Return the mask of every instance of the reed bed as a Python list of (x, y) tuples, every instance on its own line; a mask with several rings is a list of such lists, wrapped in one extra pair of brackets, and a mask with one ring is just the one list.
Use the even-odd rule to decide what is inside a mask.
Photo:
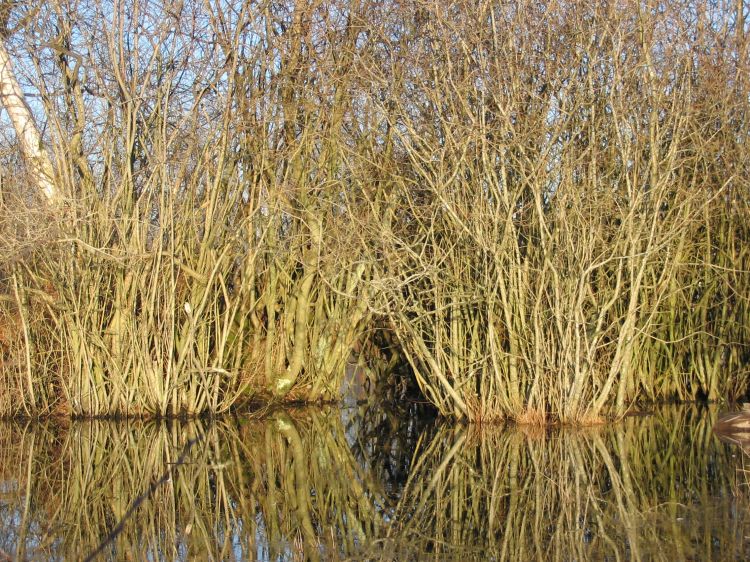
[[(701, 4), (685, 0), (658, 7), (637, 2), (519, 4), (337, 1), (332, 3), (184, 2), (177, 7), (140, 2), (79, 0), (4, 8), (3, 65), (3, 101), (20, 132), (2, 140), (0, 296), (0, 415), (155, 416), (218, 414), (249, 401), (328, 401), (340, 399), (348, 362), (357, 351), (382, 357), (375, 371), (386, 379), (405, 360), (423, 393), (446, 416), (480, 423), (510, 418), (526, 423), (595, 423), (622, 415), (639, 400), (733, 399), (748, 391), (750, 262), (749, 254), (747, 22), (740, 3)], [(12, 98), (14, 72), (30, 101)], [(384, 354), (376, 348), (385, 340), (397, 348)]]
[[(362, 172), (349, 169), (342, 151), (353, 141), (346, 133), (351, 111), (350, 73), (332, 63), (339, 49), (354, 50), (353, 22), (334, 17), (329, 23), (329, 43), (318, 43), (315, 56), (305, 52), (313, 31), (299, 28), (311, 12), (241, 5), (227, 28), (218, 6), (192, 4), (179, 14), (167, 6), (131, 9), (94, 1), (78, 3), (78, 14), (55, 2), (26, 15), (35, 22), (9, 41), (40, 96), (48, 125), (57, 199), (44, 210), (56, 220), (40, 244), (30, 223), (17, 228), (19, 203), (33, 197), (31, 172), (17, 182), (4, 177), (2, 225), (18, 242), (3, 272), (3, 312), (8, 328), (2, 369), (9, 399), (0, 410), (2, 416), (62, 413), (77, 416), (171, 416), (221, 412), (256, 397), (315, 401), (337, 399), (349, 357), (365, 328), (369, 312), (363, 291), (372, 267), (363, 260), (347, 220), (358, 212), (354, 200), (363, 180)], [(55, 48), (34, 52), (27, 49), (45, 37)], [(289, 33), (267, 35), (268, 26), (290, 28)], [(321, 83), (312, 79), (322, 72), (329, 74)]]
[[(377, 90), (393, 91), (381, 108), (399, 164), (390, 175), (391, 211), (378, 252), (383, 256), (382, 305), (425, 394), (445, 416), (487, 422), (508, 417), (524, 423), (592, 423), (623, 414), (637, 399), (733, 398), (747, 391), (747, 310), (748, 278), (746, 243), (748, 218), (746, 138), (744, 74), (747, 62), (743, 27), (727, 24), (715, 33), (704, 25), (706, 18), (731, 16), (731, 11), (693, 15), (688, 3), (676, 3), (658, 11), (633, 3), (498, 6), (479, 2), (451, 12), (440, 4), (422, 7), (424, 15), (399, 32), (399, 42), (372, 74)], [(401, 65), (398, 48), (409, 54), (411, 65)]]

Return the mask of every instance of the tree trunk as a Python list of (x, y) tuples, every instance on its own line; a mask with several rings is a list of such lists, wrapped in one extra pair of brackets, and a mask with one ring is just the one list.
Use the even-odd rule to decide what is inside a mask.
[(49, 204), (59, 201), (59, 192), (53, 180), (52, 166), (49, 157), (42, 144), (41, 136), (30, 111), (24, 100), (23, 93), (13, 71), (9, 55), (2, 41), (0, 41), (0, 101), (10, 117), (26, 161), (34, 177), (37, 189), (43, 194)]

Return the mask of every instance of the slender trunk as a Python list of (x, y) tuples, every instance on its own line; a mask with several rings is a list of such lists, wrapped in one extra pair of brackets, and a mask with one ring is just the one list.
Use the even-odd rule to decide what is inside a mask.
[(37, 188), (45, 197), (48, 203), (56, 203), (59, 198), (59, 192), (54, 183), (52, 167), (49, 157), (42, 144), (41, 136), (30, 111), (24, 100), (24, 95), (15, 76), (9, 55), (2, 41), (0, 41), (0, 100), (10, 118), (22, 149), (24, 157), (34, 176)]

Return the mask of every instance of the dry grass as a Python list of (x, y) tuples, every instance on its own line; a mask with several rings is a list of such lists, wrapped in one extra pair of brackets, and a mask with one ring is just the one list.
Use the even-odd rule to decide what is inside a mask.
[(547, 425), (548, 421), (548, 415), (543, 411), (529, 409), (521, 413), (513, 419), (518, 425), (541, 426)]

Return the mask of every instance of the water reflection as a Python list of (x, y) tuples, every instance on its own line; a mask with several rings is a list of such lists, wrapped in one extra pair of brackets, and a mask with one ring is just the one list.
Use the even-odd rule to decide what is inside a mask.
[(743, 455), (719, 442), (711, 432), (713, 413), (685, 407), (664, 409), (647, 418), (628, 418), (616, 426), (586, 430), (477, 431), (470, 428), (443, 428), (420, 453), (393, 519), (398, 522), (388, 530), (388, 542), (384, 540), (380, 558), (458, 559), (527, 560), (743, 560), (750, 559), (750, 496), (741, 468)]
[(27, 559), (87, 558), (122, 560), (161, 559), (267, 560), (370, 559), (620, 560), (681, 559), (721, 560), (750, 558), (750, 500), (741, 451), (719, 441), (711, 432), (715, 413), (693, 407), (665, 408), (646, 418), (629, 418), (615, 426), (584, 431), (504, 429), (478, 431), (469, 427), (443, 426), (407, 412), (370, 411), (364, 406), (342, 411), (332, 409), (278, 412), (262, 420), (236, 419), (165, 424), (143, 422), (0, 425), (0, 558)]
[(387, 504), (380, 482), (353, 457), (338, 411), (276, 413), (264, 420), (230, 420), (177, 424), (88, 422), (55, 429), (38, 425), (3, 427), (2, 483), (0, 548), (17, 558), (83, 558), (99, 550), (102, 558), (141, 560), (147, 553), (149, 558), (186, 559), (275, 559), (324, 558), (353, 551), (378, 532)]

